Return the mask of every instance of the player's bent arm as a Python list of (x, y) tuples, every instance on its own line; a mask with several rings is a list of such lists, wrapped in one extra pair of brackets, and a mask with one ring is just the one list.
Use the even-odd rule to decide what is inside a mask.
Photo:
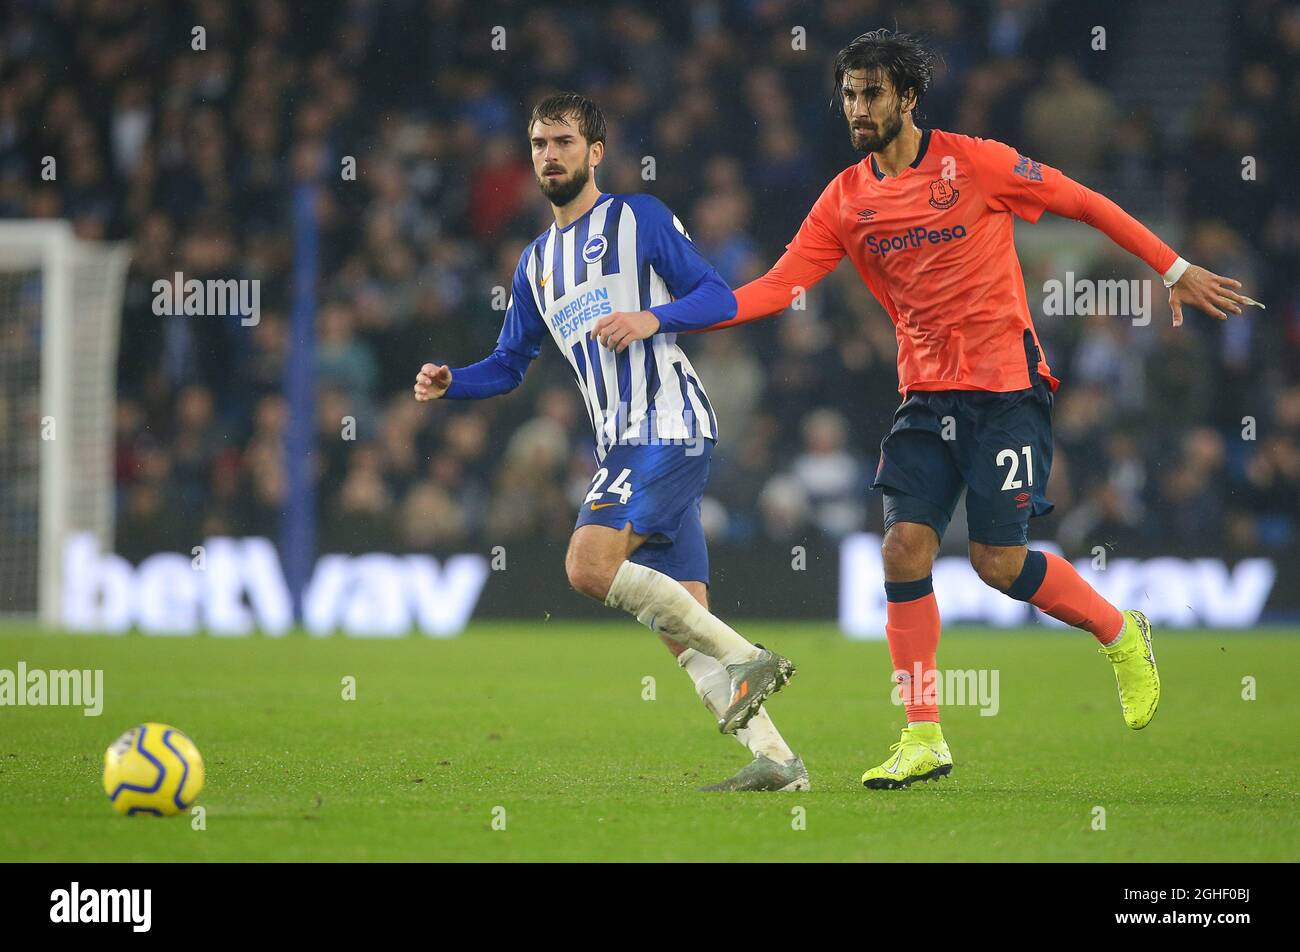
[(777, 314), (789, 307), (800, 291), (806, 291), (827, 276), (832, 271), (791, 251), (787, 251), (766, 274), (744, 285), (735, 291), (736, 305), (736, 317), (700, 329), (695, 332), (719, 330)]
[(535, 261), (536, 241), (523, 252), (515, 270), (505, 316), (495, 349), (489, 356), (478, 362), (462, 368), (438, 368), (445, 374), (435, 382), (435, 392), (430, 392), (426, 386), (421, 394), (421, 380), (417, 377), (416, 398), (422, 400), (442, 398), (456, 400), (483, 399), (512, 391), (521, 383), (530, 363), (540, 353), (540, 342), (547, 332), (528, 274), (529, 263)]
[(415, 395), (418, 400), (443, 399), (462, 400), (487, 398), (512, 391), (521, 383), (531, 360), (525, 356), (499, 345), (487, 358), (474, 364), (459, 368), (437, 367), (426, 364), (417, 377)]
[(529, 358), (505, 347), (499, 346), (486, 358), (467, 367), (452, 369), (452, 379), (444, 397), (451, 400), (482, 399), (510, 392), (519, 386), (531, 362)]

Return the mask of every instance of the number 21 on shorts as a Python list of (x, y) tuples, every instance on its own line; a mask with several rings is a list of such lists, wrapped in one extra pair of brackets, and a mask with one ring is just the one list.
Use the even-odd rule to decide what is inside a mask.
[(591, 504), (593, 509), (603, 506), (611, 505), (615, 503), (605, 503), (597, 504), (596, 500), (607, 493), (617, 495), (619, 503), (626, 505), (634, 491), (627, 479), (631, 474), (630, 468), (624, 468), (615, 480), (607, 488), (602, 489), (609, 475), (609, 471), (603, 467), (598, 470), (593, 479), (592, 488), (584, 500), (584, 504)]
[[(1031, 448), (1028, 444), (1021, 448), (1019, 453), (1009, 448), (1000, 450), (996, 457), (996, 465), (1000, 468), (1009, 464), (1009, 468), (1001, 490), (1021, 489), (1023, 485), (1033, 486), (1033, 474)], [(1027, 481), (1023, 483), (1018, 477), (1020, 457), (1023, 453)]]

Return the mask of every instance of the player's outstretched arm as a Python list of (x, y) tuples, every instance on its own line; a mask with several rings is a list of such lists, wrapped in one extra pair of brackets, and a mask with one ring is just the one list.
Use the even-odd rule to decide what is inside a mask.
[(1002, 142), (979, 139), (969, 153), (991, 209), (1009, 211), (1030, 222), (1036, 222), (1043, 210), (1090, 225), (1160, 274), (1166, 287), (1171, 289), (1169, 299), (1175, 327), (1182, 324), (1182, 306), (1191, 305), (1224, 320), (1228, 313), (1241, 314), (1243, 305), (1263, 306), (1236, 291), (1242, 283), (1193, 265), (1183, 259), (1148, 228), (1106, 196), (1092, 190), (1054, 168), (1020, 154)]
[(842, 205), (843, 173), (829, 183), (812, 207), (783, 255), (765, 275), (736, 290), (737, 312), (734, 318), (701, 329), (707, 331), (715, 331), (780, 313), (791, 306), (801, 295), (832, 272), (847, 253), (840, 231), (840, 209)]
[(1046, 211), (1082, 222), (1100, 230), (1118, 245), (1144, 261), (1161, 275), (1170, 292), (1169, 301), (1175, 326), (1180, 326), (1183, 320), (1182, 305), (1191, 305), (1221, 320), (1226, 319), (1228, 313), (1241, 314), (1244, 306), (1258, 303), (1238, 293), (1242, 283), (1191, 264), (1179, 256), (1144, 225), (1107, 197), (1054, 170), (1046, 169), (1045, 182)]
[[(717, 330), (782, 312), (802, 293), (829, 274), (845, 255), (832, 211), (839, 203), (837, 178), (822, 193), (783, 256), (768, 273), (733, 292), (695, 248), (684, 228), (657, 200), (641, 197), (639, 213), (647, 213), (656, 225), (646, 231), (652, 237), (645, 250), (676, 300), (636, 315), (616, 314), (599, 321), (593, 331), (608, 346), (623, 349), (618, 345), (654, 333), (695, 333)], [(656, 317), (662, 326), (653, 327), (649, 317)]]
[(1170, 292), (1169, 300), (1175, 326), (1180, 326), (1183, 320), (1182, 305), (1191, 305), (1222, 320), (1227, 318), (1227, 312), (1241, 315), (1243, 306), (1256, 303), (1236, 291), (1243, 285), (1237, 280), (1221, 276), (1189, 263), (1180, 257), (1144, 225), (1107, 197), (1061, 174), (1049, 196), (1047, 210), (1088, 224), (1100, 230), (1118, 245), (1143, 260), (1161, 274)]
[(735, 292), (737, 308), (735, 317), (689, 332), (698, 333), (719, 330), (778, 314), (787, 309), (800, 294), (805, 292), (832, 271), (791, 251), (787, 251), (766, 274), (744, 285)]
[(710, 266), (700, 277), (695, 285), (671, 302), (638, 312), (616, 312), (599, 319), (593, 326), (591, 334), (605, 347), (621, 352), (634, 341), (645, 339), (658, 333), (681, 333), (703, 328), (717, 321), (730, 318), (736, 311), (736, 301), (731, 289)]

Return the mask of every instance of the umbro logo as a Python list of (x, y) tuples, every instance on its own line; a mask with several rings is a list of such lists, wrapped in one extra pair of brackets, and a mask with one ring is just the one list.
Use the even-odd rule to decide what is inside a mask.
[(863, 221), (868, 221), (876, 215), (876, 211), (871, 209), (864, 209), (858, 212), (858, 218)]

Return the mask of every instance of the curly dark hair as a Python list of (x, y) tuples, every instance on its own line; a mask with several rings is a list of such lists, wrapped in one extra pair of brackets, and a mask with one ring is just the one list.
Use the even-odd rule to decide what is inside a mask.
[(914, 91), (918, 105), (931, 84), (938, 57), (915, 36), (886, 29), (878, 29), (861, 34), (836, 54), (832, 108), (839, 106), (843, 77), (849, 70), (878, 69), (887, 74), (900, 98), (910, 91)]

